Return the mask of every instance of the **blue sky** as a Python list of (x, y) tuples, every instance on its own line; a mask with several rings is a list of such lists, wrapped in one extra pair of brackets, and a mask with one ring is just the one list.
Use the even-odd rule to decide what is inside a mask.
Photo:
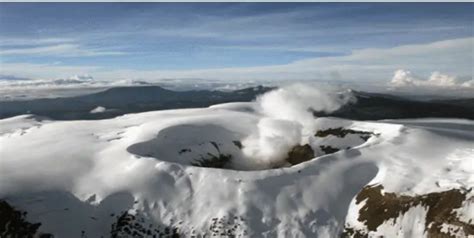
[[(77, 74), (91, 74), (96, 78), (112, 80), (116, 78), (156, 79), (163, 78), (230, 78), (240, 79), (281, 78), (328, 79), (340, 77), (357, 80), (390, 77), (392, 72), (402, 66), (423, 74), (441, 70), (464, 77), (472, 77), (472, 56), (465, 53), (473, 49), (474, 3), (261, 3), (0, 3), (0, 74), (27, 78), (59, 78)], [(348, 58), (358, 58), (357, 52), (365, 53), (373, 49), (381, 51), (380, 55), (407, 46), (418, 46), (424, 50), (417, 58), (429, 57), (424, 63), (412, 58), (414, 53), (406, 52), (400, 62), (386, 62), (384, 71), (380, 69), (380, 62), (371, 62), (366, 57), (359, 62), (347, 62)], [(298, 74), (294, 65), (304, 65), (309, 62), (318, 62), (312, 66), (301, 66), (302, 71), (308, 67), (323, 67), (330, 66), (331, 70)], [(450, 48), (439, 52), (441, 46)], [(414, 61), (413, 66), (402, 63)], [(443, 59), (435, 62), (430, 57)], [(454, 61), (446, 57), (456, 57)], [(353, 68), (348, 71), (348, 64)]]

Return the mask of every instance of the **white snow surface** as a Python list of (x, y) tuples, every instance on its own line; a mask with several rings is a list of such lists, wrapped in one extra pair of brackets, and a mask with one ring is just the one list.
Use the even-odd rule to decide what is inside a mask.
[[(17, 208), (28, 211), (27, 220), (42, 223), (40, 230), (61, 237), (80, 237), (82, 230), (89, 237), (109, 236), (111, 224), (117, 220), (110, 215), (129, 210), (141, 213), (151, 223), (177, 226), (185, 234), (209, 232), (211, 218), (240, 216), (246, 218), (242, 225), (246, 231), (243, 236), (258, 237), (336, 237), (343, 230), (345, 221), (356, 226), (357, 205), (352, 201), (360, 189), (368, 184), (383, 184), (385, 191), (414, 195), (462, 187), (474, 188), (474, 120), (438, 119), (365, 122), (328, 118), (316, 118), (310, 128), (321, 129), (341, 127), (378, 133), (366, 142), (350, 137), (337, 141), (329, 136), (325, 142), (353, 147), (290, 167), (270, 169), (276, 160), (281, 160), (286, 149), (291, 145), (309, 143), (314, 149), (321, 139), (303, 130), (307, 125), (295, 124), (284, 120), (268, 119), (268, 115), (259, 112), (255, 102), (222, 104), (207, 108), (170, 110), (131, 114), (105, 120), (83, 121), (51, 121), (28, 115), (0, 120), (0, 199), (4, 199)], [(210, 141), (217, 142), (221, 151), (233, 155), (232, 169), (217, 169), (191, 166), (189, 162), (202, 153), (217, 153)], [(421, 227), (403, 231), (385, 224), (379, 228), (390, 237), (419, 237), (423, 235)], [(424, 207), (415, 207), (398, 219), (402, 225), (412, 222), (423, 223)], [(457, 211), (465, 218), (472, 217), (472, 202)], [(232, 141), (242, 141), (244, 146), (242, 151)], [(260, 150), (259, 146), (272, 147), (275, 151)], [(290, 135), (286, 134), (287, 129), (295, 133)], [(250, 148), (260, 151), (245, 151)]]
[(407, 212), (400, 216), (395, 219), (391, 219), (379, 226), (375, 232), (371, 232), (369, 236), (374, 237), (424, 237), (425, 227), (425, 219), (427, 211), (423, 206), (418, 205), (409, 209)]

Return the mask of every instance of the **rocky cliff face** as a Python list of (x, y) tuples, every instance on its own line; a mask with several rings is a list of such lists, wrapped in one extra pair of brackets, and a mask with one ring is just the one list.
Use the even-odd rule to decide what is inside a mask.
[[(463, 203), (472, 203), (474, 199), (472, 192), (472, 187), (468, 190), (464, 188), (458, 189), (452, 189), (440, 192), (436, 192), (411, 196), (400, 194), (384, 192), (382, 185), (365, 186), (356, 197), (356, 204), (360, 205), (358, 211), (357, 220), (364, 225), (357, 227), (353, 227), (350, 225), (346, 225), (343, 237), (369, 237), (369, 234), (376, 232), (383, 233), (383, 229), (387, 229), (386, 226), (397, 227), (399, 230), (397, 236), (410, 236), (410, 234), (404, 234), (404, 231), (416, 229), (416, 226), (422, 226), (423, 234), (429, 237), (468, 237), (474, 235), (474, 224), (472, 220), (464, 221), (457, 215), (457, 210), (463, 206)], [(422, 224), (403, 222), (404, 216), (408, 216), (408, 211), (416, 208), (421, 207), (423, 211), (419, 214), (409, 214), (412, 216), (418, 216)]]

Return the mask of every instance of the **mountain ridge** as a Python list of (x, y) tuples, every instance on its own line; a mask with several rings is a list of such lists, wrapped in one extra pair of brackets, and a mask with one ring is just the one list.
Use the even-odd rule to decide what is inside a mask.
[[(50, 98), (14, 101), (0, 101), (0, 119), (26, 114), (34, 114), (58, 120), (86, 120), (111, 118), (129, 113), (134, 113), (159, 110), (185, 108), (207, 107), (212, 105), (230, 102), (248, 102), (253, 100), (258, 96), (276, 88), (260, 86), (252, 87), (231, 91), (207, 90), (174, 91), (159, 86), (136, 86), (132, 87), (115, 87), (96, 93), (64, 98)], [(409, 99), (405, 97), (388, 94), (363, 92), (364, 91), (352, 91), (356, 101), (345, 105), (338, 110), (330, 113), (315, 112), (315, 116), (331, 116), (359, 120), (399, 119), (436, 117), (474, 119), (474, 98), (462, 99), (449, 99), (422, 101)], [(90, 113), (97, 107), (104, 108), (98, 113)]]

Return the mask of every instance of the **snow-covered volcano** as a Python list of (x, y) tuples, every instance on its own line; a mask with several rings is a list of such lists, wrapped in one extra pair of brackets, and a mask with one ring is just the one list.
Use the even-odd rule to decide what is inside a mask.
[(332, 111), (351, 100), (349, 94), (328, 95), (308, 92), (294, 98), (290, 90), (269, 93), (255, 102), (222, 104), (205, 108), (158, 111), (126, 115), (111, 119), (90, 121), (55, 121), (28, 115), (0, 120), (0, 224), (0, 236), (36, 234), (51, 235), (55, 237), (276, 237), (337, 237), (341, 236), (432, 237), (444, 234), (460, 237), (473, 236), (474, 200), (474, 121), (453, 119), (396, 120), (365, 122), (328, 118), (313, 118), (308, 109)]

